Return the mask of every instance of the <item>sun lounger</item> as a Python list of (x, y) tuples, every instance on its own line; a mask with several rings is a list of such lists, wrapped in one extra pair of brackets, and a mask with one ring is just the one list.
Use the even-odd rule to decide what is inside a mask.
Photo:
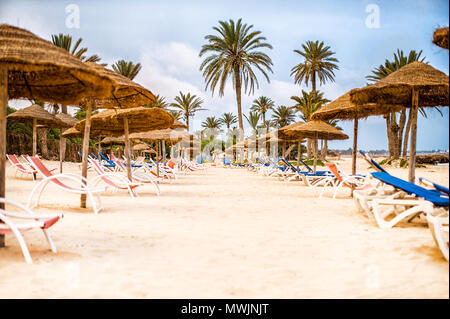
[[(375, 219), (380, 228), (391, 228), (401, 221), (406, 220), (410, 221), (415, 218), (425, 213), (433, 215), (442, 211), (443, 209), (448, 211), (449, 203), (449, 197), (436, 189), (427, 189), (415, 184), (406, 181), (383, 172), (373, 172), (372, 176), (385, 184), (392, 186), (395, 190), (394, 194), (387, 196), (375, 196), (371, 198), (372, 204), (369, 211)], [(394, 215), (393, 219), (387, 220), (390, 215)], [(359, 197), (361, 195), (355, 192)]]
[(449, 260), (449, 217), (448, 213), (439, 215), (428, 214), (427, 217), (428, 225), (434, 240), (437, 246), (440, 250), (442, 254), (447, 261)]
[(31, 210), (31, 209), (13, 201), (0, 198), (0, 202), (15, 207), (13, 208), (18, 209), (22, 212), (11, 212), (4, 209), (0, 209), (0, 221), (4, 222), (0, 224), (0, 234), (3, 235), (14, 234), (18, 241), (25, 259), (27, 263), (32, 264), (32, 259), (24, 239), (22, 233), (28, 230), (39, 228), (43, 231), (51, 250), (56, 253), (56, 248), (49, 234), (48, 229), (61, 219), (63, 216), (62, 214), (38, 215)]
[(325, 163), (330, 170), (334, 176), (333, 178), (329, 177), (325, 182), (319, 196), (321, 198), (326, 188), (329, 186), (333, 187), (334, 189), (333, 199), (336, 198), (337, 193), (342, 187), (346, 187), (354, 191), (355, 190), (363, 191), (365, 190), (372, 189), (374, 186), (370, 183), (369, 179), (364, 176), (360, 175), (345, 175), (341, 173), (341, 170), (339, 170), (337, 164), (333, 163)]
[(37, 171), (28, 164), (28, 162), (21, 163), (18, 159), (16, 155), (9, 155), (7, 154), (6, 156), (11, 165), (6, 173), (7, 174), (9, 170), (14, 168), (15, 170), (15, 176), (17, 176), (17, 173), (26, 174), (31, 174), (31, 175), (34, 181), (36, 178)]
[[(33, 208), (38, 205), (41, 195), (47, 185), (51, 183), (60, 189), (72, 193), (81, 194), (85, 194), (90, 198), (93, 208), (95, 214), (103, 210), (103, 208), (99, 194), (105, 190), (105, 188), (95, 187), (86, 179), (80, 175), (69, 173), (65, 173), (53, 175), (41, 161), (38, 157), (32, 157), (28, 156), (28, 159), (33, 166), (43, 177), (43, 178), (33, 189), (28, 199), (27, 207)], [(74, 184), (69, 186), (68, 182)], [(35, 195), (37, 195), (35, 199)]]
[(91, 181), (94, 186), (101, 182), (105, 183), (107, 188), (111, 187), (115, 190), (128, 190), (129, 194), (133, 198), (137, 196), (137, 192), (135, 195), (135, 188), (144, 184), (140, 183), (134, 183), (129, 181), (124, 175), (116, 173), (109, 172), (105, 172), (100, 164), (96, 159), (90, 158), (89, 160), (92, 166), (98, 175)]
[[(132, 179), (135, 180), (140, 183), (150, 183), (154, 186), (156, 193), (159, 196), (161, 194), (160, 189), (157, 183), (158, 179), (157, 177), (151, 174), (145, 173), (147, 172), (136, 171), (132, 171)], [(120, 161), (116, 159), (114, 162), (122, 172), (126, 172), (126, 168), (125, 164)]]

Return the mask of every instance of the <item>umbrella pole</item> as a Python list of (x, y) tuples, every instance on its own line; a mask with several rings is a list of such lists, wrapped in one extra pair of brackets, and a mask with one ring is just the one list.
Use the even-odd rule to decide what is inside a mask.
[[(8, 69), (4, 66), (0, 66), (0, 198), (5, 198), (6, 188), (6, 126), (7, 122), (6, 117), (8, 102)], [(5, 246), (5, 239), (4, 235), (0, 235), (0, 248)], [(4, 204), (0, 202), (0, 209), (4, 209)]]
[(33, 141), (32, 150), (32, 155), (35, 156), (37, 152), (37, 120), (35, 117), (33, 120), (33, 124), (32, 143)]
[(159, 142), (158, 140), (156, 144), (157, 150), (156, 161), (157, 177), (158, 179), (159, 177), (159, 159), (160, 147)]
[(63, 161), (65, 157), (65, 147), (66, 139), (61, 135), (64, 131), (63, 132), (63, 128), (60, 128), (60, 144), (59, 142), (60, 150), (60, 158), (59, 169), (61, 174), (63, 171)]
[[(86, 107), (86, 113), (84, 133), (83, 137), (82, 160), (82, 177), (86, 179), (87, 179), (87, 160), (89, 149), (89, 142), (91, 123), (91, 117), (92, 105), (90, 101), (88, 101)], [(82, 208), (86, 208), (86, 194), (81, 194), (80, 199), (80, 207)], [(84, 180), (83, 183), (85, 183)]]
[(415, 168), (416, 150), (416, 146), (417, 124), (418, 107), (419, 97), (419, 92), (413, 89), (412, 96), (412, 107), (411, 109), (412, 119), (410, 135), (410, 148), (409, 169), (408, 178), (410, 183), (415, 183)]
[(355, 116), (354, 121), (353, 141), (352, 163), (352, 175), (356, 175), (356, 167), (357, 149), (357, 140), (358, 124), (358, 120), (357, 116)]
[(316, 173), (317, 163), (317, 150), (318, 146), (317, 139), (317, 131), (316, 134), (314, 141), (314, 174)]
[(125, 142), (125, 154), (127, 165), (127, 175), (130, 182), (132, 181), (131, 166), (130, 155), (130, 151), (129, 132), (129, 127), (128, 118), (126, 117), (125, 116), (123, 120), (124, 124), (124, 128), (125, 134), (124, 138)]
[(166, 149), (165, 145), (166, 147), (165, 141), (162, 141), (162, 151), (163, 161), (165, 164), (166, 160)]
[(297, 160), (297, 166), (296, 168), (298, 172), (299, 170), (299, 168), (301, 156), (301, 143), (299, 140), (298, 145)]

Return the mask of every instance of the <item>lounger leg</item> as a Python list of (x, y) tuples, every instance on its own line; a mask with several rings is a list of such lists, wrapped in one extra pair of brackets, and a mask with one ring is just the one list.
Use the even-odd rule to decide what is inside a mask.
[(33, 262), (26, 244), (24, 239), (22, 235), (15, 225), (11, 222), (10, 223), (9, 219), (4, 216), (0, 219), (5, 223), (6, 223), (16, 237), (18, 241), (25, 259), (28, 264), (32, 264)]
[(55, 246), (53, 242), (47, 229), (43, 229), (44, 234), (49, 245), (52, 251), (52, 252), (57, 253), (56, 247)]

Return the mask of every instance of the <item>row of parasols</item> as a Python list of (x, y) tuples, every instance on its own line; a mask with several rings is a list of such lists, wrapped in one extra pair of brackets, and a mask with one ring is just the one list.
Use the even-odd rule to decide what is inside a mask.
[[(314, 139), (314, 170), (316, 166), (317, 154), (317, 139), (328, 140), (345, 139), (349, 137), (325, 122), (332, 119), (353, 120), (354, 124), (352, 164), (352, 174), (356, 174), (357, 134), (358, 128), (358, 120), (371, 116), (388, 114), (392, 112), (397, 112), (405, 108), (410, 108), (411, 116), (411, 122), (409, 168), (409, 181), (414, 183), (415, 179), (416, 138), (417, 134), (417, 117), (419, 107), (449, 106), (449, 76), (426, 63), (418, 62), (413, 62), (392, 73), (385, 78), (372, 85), (352, 90), (321, 108), (312, 115), (313, 120), (305, 123), (299, 122), (286, 126), (259, 138), (256, 140), (264, 139), (268, 141), (275, 139), (282, 142), (300, 142), (305, 138)], [(232, 148), (247, 147), (252, 141), (246, 140), (237, 144)]]
[[(66, 51), (26, 30), (6, 24), (0, 24), (0, 197), (5, 197), (6, 185), (5, 171), (6, 161), (6, 111), (9, 99), (26, 99), (65, 105), (80, 105), (86, 112), (86, 119), (69, 126), (62, 116), (50, 119), (49, 114), (43, 114), (44, 110), (36, 105), (9, 115), (10, 119), (33, 122), (33, 153), (36, 153), (36, 125), (42, 125), (65, 128), (72, 125), (83, 138), (82, 159), (82, 176), (87, 178), (87, 160), (90, 135), (115, 136), (124, 135), (125, 143), (125, 156), (127, 160), (127, 173), (131, 181), (131, 169), (129, 139), (130, 134), (169, 129), (175, 131), (177, 124), (171, 114), (161, 108), (146, 108), (140, 106), (152, 104), (156, 98), (148, 89), (102, 66), (90, 62), (84, 63)], [(81, 196), (80, 207), (86, 207), (86, 196)], [(91, 116), (93, 109), (108, 109), (95, 115)], [(170, 131), (170, 138), (177, 134)]]

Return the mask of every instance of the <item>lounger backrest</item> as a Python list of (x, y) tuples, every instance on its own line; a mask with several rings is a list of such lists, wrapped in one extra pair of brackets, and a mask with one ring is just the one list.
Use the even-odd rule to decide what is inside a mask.
[(171, 159), (168, 163), (168, 166), (173, 169), (174, 168), (176, 164), (176, 160), (175, 159)]
[(449, 195), (450, 195), (450, 190), (447, 188), (441, 185), (435, 183), (427, 179), (420, 177), (419, 179), (421, 183), (422, 183), (430, 187), (434, 187), (437, 190), (444, 194)]
[(94, 159), (89, 159), (89, 161), (93, 166), (96, 172), (100, 175), (101, 175), (105, 173), (103, 169), (100, 165), (98, 161)]
[(289, 167), (295, 172), (297, 172), (297, 170), (288, 160), (283, 157), (281, 159), (283, 163), (284, 163)]
[[(53, 176), (53, 175), (42, 162), (37, 156), (27, 156), (28, 159), (32, 164), (35, 169), (46, 178), (49, 177)], [(59, 180), (56, 178), (54, 178), (50, 180), (50, 181), (64, 188), (71, 189), (73, 189), (72, 188), (64, 184)]]
[(377, 179), (398, 189), (400, 189), (409, 194), (414, 194), (418, 197), (423, 198), (431, 202), (436, 206), (445, 207), (449, 207), (449, 197), (443, 194), (437, 190), (429, 190), (418, 185), (414, 184), (393, 176), (387, 173), (381, 172), (375, 172), (371, 173), (373, 177)]
[(381, 172), (388, 173), (385, 169), (380, 166), (376, 161), (371, 158), (371, 156), (363, 151), (360, 150), (359, 152), (363, 157), (369, 164), (370, 165), (379, 172)]
[(342, 177), (339, 172), (337, 165), (334, 163), (325, 163), (326, 167), (327, 165), (328, 167), (335, 177), (340, 181), (342, 181)]

